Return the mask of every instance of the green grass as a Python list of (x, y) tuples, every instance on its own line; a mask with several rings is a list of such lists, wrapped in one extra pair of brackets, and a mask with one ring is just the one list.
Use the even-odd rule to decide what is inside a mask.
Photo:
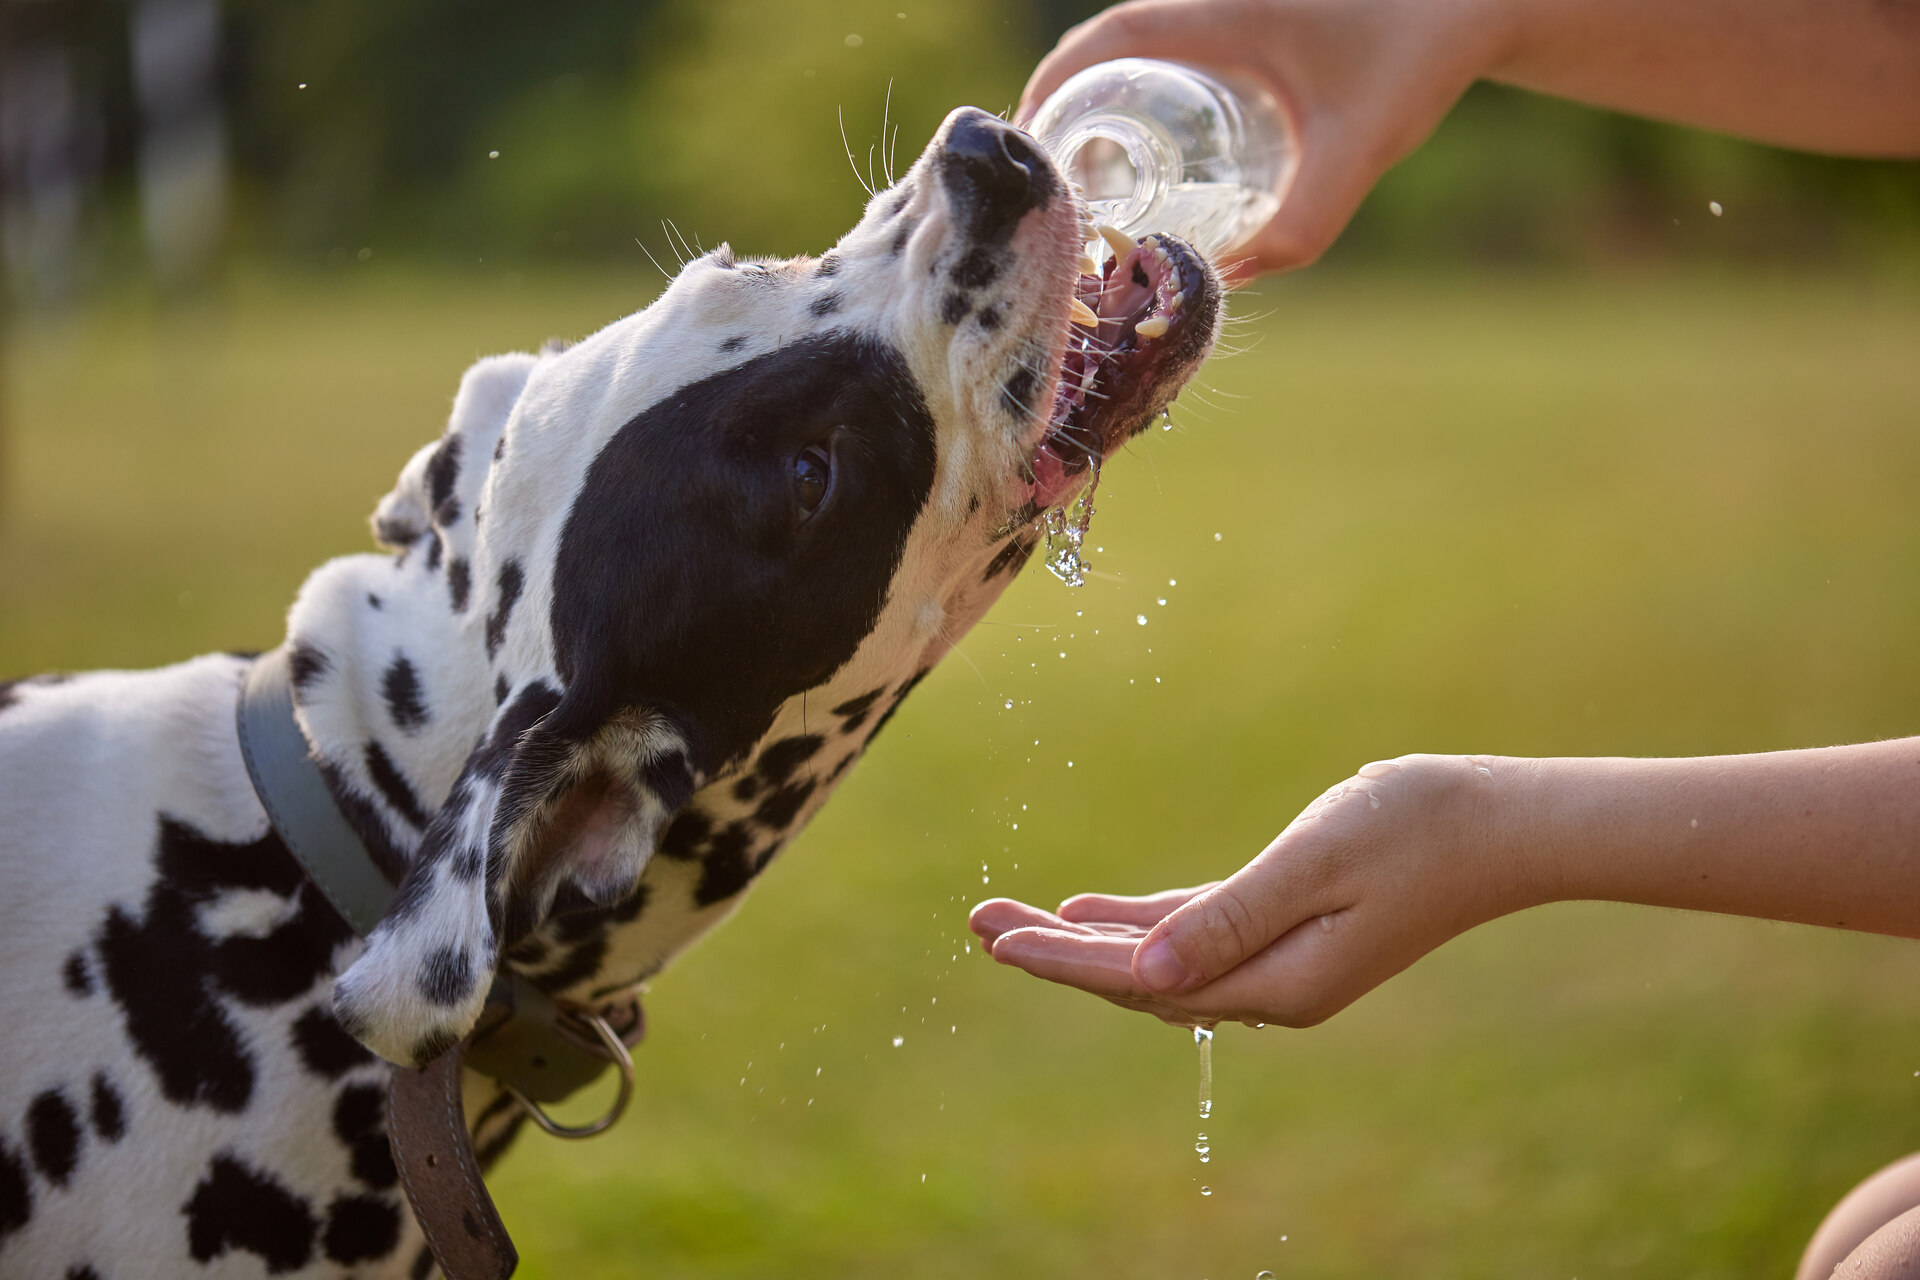
[[(1212, 1165), (1194, 1162), (1194, 1050), (1180, 1033), (962, 954), (966, 906), (990, 892), (1051, 901), (1078, 888), (1147, 889), (1219, 875), (1258, 849), (1306, 800), (1365, 760), (1409, 750), (1644, 754), (1755, 750), (1920, 731), (1920, 297), (1831, 281), (1430, 279), (1320, 274), (1243, 298), (1252, 352), (1215, 363), (1173, 433), (1153, 432), (1110, 468), (1093, 537), (1100, 579), (1074, 593), (1035, 568), (911, 702), (813, 828), (772, 869), (741, 915), (656, 984), (635, 1112), (614, 1137), (573, 1147), (529, 1135), (494, 1180), (532, 1277), (1004, 1276), (1303, 1277), (1784, 1277), (1824, 1209), (1861, 1175), (1920, 1145), (1920, 947), (1896, 940), (1594, 904), (1539, 910), (1476, 930), (1315, 1031), (1222, 1029)], [(267, 646), (305, 569), (365, 544), (364, 518), (413, 448), (433, 435), (469, 357), (590, 329), (648, 299), (646, 279), (531, 279), (513, 287), (394, 271), (335, 284), (269, 277), (242, 280), (220, 306), (167, 315), (121, 306), (15, 335), (8, 376), (11, 441), (0, 535), (0, 670), (157, 663), (212, 647)]]

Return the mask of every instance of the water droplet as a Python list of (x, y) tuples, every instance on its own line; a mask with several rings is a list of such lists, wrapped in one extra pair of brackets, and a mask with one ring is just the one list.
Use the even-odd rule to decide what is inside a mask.
[(1322, 915), (1319, 919), (1320, 926), (1323, 933), (1331, 932), (1333, 928), (1333, 921), (1331, 915)]
[(1143, 614), (1141, 614), (1136, 616), (1136, 621), (1138, 625), (1143, 626), (1147, 625), (1147, 617)]
[(1213, 540), (1217, 543), (1222, 541), (1222, 534), (1216, 531), (1213, 535)]
[(1046, 567), (1071, 588), (1083, 586), (1093, 566), (1082, 555), (1084, 540), (1095, 512), (1093, 497), (1099, 483), (1100, 473), (1097, 464), (1091, 469), (1087, 486), (1075, 499), (1069, 509), (1054, 508), (1045, 513), (1043, 520), (1047, 544)]
[[(1256, 1274), (1255, 1280), (1276, 1280), (1275, 1273), (1269, 1270), (1262, 1270)], [(1282, 1236), (1282, 1241), (1285, 1241), (1286, 1237)]]
[(1197, 1026), (1193, 1028), (1194, 1040), (1198, 1048), (1200, 1069), (1198, 1103), (1199, 1114), (1202, 1119), (1210, 1118), (1213, 1104), (1212, 1099), (1212, 1051), (1213, 1031), (1211, 1027)]
[(843, 41), (847, 48), (860, 48), (864, 42), (861, 36), (857, 34), (848, 34)]
[(1722, 216), (1724, 211), (1722, 205), (1717, 201), (1708, 201), (1708, 208), (1711, 214), (1716, 217)]
[(905, 1037), (896, 1035), (892, 1040), (893, 1047), (898, 1048), (903, 1046)]
[(1169, 587), (1177, 587), (1177, 580), (1170, 578), (1168, 582)]
[(1159, 597), (1157, 600), (1157, 604), (1162, 607), (1163, 607), (1168, 603), (1165, 597)]
[(1004, 707), (1008, 710), (1014, 709), (1015, 701), (1010, 698), (1005, 700)]
[(488, 159), (498, 159), (500, 154), (499, 150), (490, 150), (488, 154)]
[(1381, 807), (1381, 802), (1379, 798), (1375, 793), (1368, 792), (1369, 802), (1369, 807), (1376, 810)]
[(1204, 1197), (1210, 1197), (1212, 1193), (1211, 1187), (1203, 1185), (1200, 1189), (1200, 1194)]

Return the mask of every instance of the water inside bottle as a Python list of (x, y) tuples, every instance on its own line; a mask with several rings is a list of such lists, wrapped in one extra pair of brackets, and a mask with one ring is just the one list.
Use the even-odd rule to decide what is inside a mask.
[[(1208, 257), (1222, 252), (1243, 237), (1246, 228), (1263, 226), (1279, 208), (1279, 198), (1271, 192), (1255, 190), (1231, 183), (1181, 182), (1169, 188), (1155, 215), (1136, 226), (1119, 223), (1120, 210), (1129, 202), (1126, 198), (1088, 200), (1093, 222), (1115, 225), (1134, 237), (1161, 231), (1184, 239)], [(1097, 239), (1088, 245), (1097, 260), (1105, 248)]]

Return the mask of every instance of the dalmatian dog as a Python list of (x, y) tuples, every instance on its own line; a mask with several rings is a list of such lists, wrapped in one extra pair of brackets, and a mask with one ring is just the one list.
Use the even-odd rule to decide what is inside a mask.
[[(215, 654), (156, 671), (27, 679), (0, 688), (0, 1275), (67, 1280), (201, 1275), (422, 1276), (434, 1266), (398, 1187), (381, 1111), (390, 1067), (433, 1060), (468, 1032), (501, 965), (583, 1009), (650, 977), (729, 912), (930, 669), (985, 611), (1035, 550), (1046, 520), (1177, 393), (1213, 346), (1221, 308), (1220, 278), (1184, 243), (1152, 236), (1094, 265), (1085, 204), (1028, 136), (983, 111), (957, 110), (911, 169), (821, 258), (739, 261), (724, 246), (689, 263), (653, 304), (568, 348), (482, 359), (462, 379), (445, 434), (412, 457), (373, 518), (384, 551), (330, 561), (304, 583), (287, 619), (297, 720), (338, 806), (399, 893), (364, 942), (336, 915), (269, 825), (236, 745), (235, 704), (250, 658)], [(499, 1156), (523, 1117), (508, 1094), (469, 1071), (463, 1101), (481, 1161)]]

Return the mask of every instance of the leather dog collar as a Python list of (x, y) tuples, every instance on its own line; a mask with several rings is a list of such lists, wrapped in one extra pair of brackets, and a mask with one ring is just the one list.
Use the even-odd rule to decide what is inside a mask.
[[(581, 1137), (604, 1131), (618, 1118), (631, 1092), (631, 1062), (625, 1050), (643, 1035), (644, 1019), (636, 996), (590, 1014), (566, 1009), (541, 988), (504, 968), (497, 975), (473, 1034), (440, 1058), (420, 1068), (394, 1068), (386, 1105), (389, 1140), (409, 1201), (446, 1280), (504, 1280), (517, 1266), (517, 1254), (481, 1177), (462, 1109), (460, 1084), (463, 1065), (495, 1079), (512, 1092), (539, 1126), (558, 1136)], [(341, 813), (295, 718), (288, 649), (283, 645), (255, 659), (243, 683), (236, 711), (239, 742), (248, 775), (273, 828), (328, 902), (362, 938), (372, 931), (397, 893)], [(621, 1068), (620, 1095), (602, 1122), (570, 1130), (549, 1120), (535, 1103), (559, 1101), (601, 1076), (610, 1064)]]

